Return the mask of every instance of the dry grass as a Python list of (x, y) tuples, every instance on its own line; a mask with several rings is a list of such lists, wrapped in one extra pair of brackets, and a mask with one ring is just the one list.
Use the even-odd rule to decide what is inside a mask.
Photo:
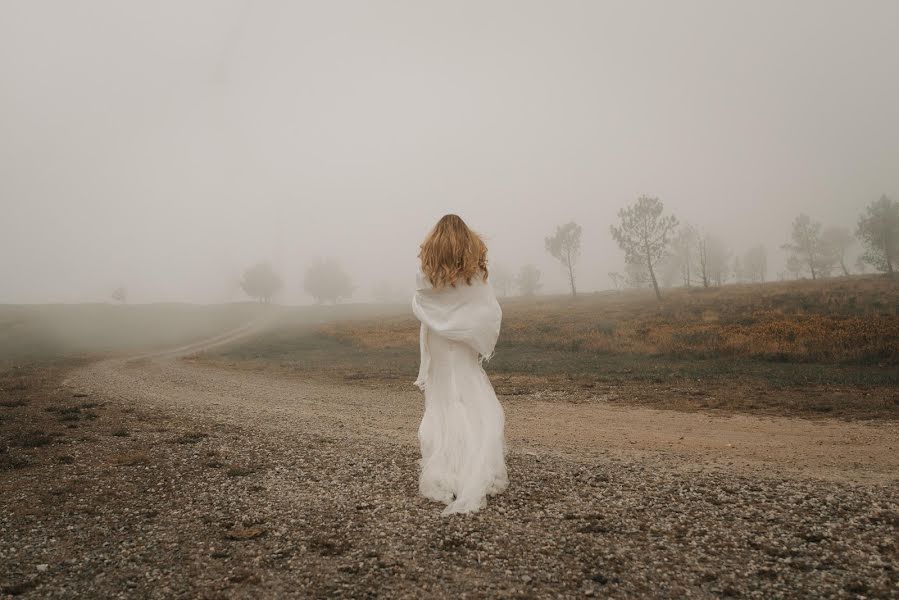
[(87, 421), (97, 419), (98, 415), (90, 410), (97, 408), (100, 404), (93, 402), (84, 402), (76, 405), (66, 404), (53, 405), (44, 409), (47, 412), (53, 413), (57, 415), (57, 420), (71, 425), (79, 421)]
[(227, 477), (244, 477), (255, 473), (258, 469), (254, 467), (249, 466), (237, 465), (228, 465), (226, 472)]
[(25, 406), (29, 403), (25, 400), (20, 398), (13, 398), (9, 399), (0, 401), (0, 407), (7, 408), (13, 408)]
[(195, 444), (199, 442), (208, 437), (208, 433), (195, 431), (191, 431), (183, 434), (178, 437), (173, 441), (178, 444)]
[[(899, 286), (896, 281), (877, 276), (812, 282), (799, 282), (737, 286), (714, 289), (670, 290), (661, 304), (643, 292), (593, 294), (575, 298), (513, 299), (505, 302), (500, 346), (519, 346), (590, 353), (697, 358), (749, 358), (763, 360), (820, 363), (899, 363)], [(377, 321), (354, 321), (325, 324), (320, 330), (324, 334), (365, 349), (408, 348), (417, 345), (418, 323), (411, 317), (394, 318)]]
[(53, 443), (54, 438), (54, 434), (35, 429), (27, 432), (19, 432), (12, 437), (12, 445), (22, 448), (38, 448)]
[[(661, 305), (649, 291), (503, 300), (503, 325), (495, 357), (486, 365), (498, 394), (506, 396), (539, 394), (541, 398), (570, 402), (602, 401), (680, 410), (731, 410), (761, 414), (823, 416), (856, 419), (899, 419), (899, 281), (878, 277), (856, 277), (816, 281), (729, 286), (719, 289), (668, 290)], [(272, 372), (358, 385), (409, 389), (418, 369), (418, 321), (409, 313), (332, 321), (319, 325), (284, 325), (192, 358), (196, 362), (213, 362), (229, 368)]]

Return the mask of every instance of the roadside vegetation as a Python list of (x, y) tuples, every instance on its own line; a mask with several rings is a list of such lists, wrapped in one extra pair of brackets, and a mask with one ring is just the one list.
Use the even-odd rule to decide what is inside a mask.
[[(750, 412), (857, 418), (899, 418), (899, 284), (883, 276), (859, 276), (847, 278), (670, 290), (659, 304), (651, 289), (565, 296), (539, 296), (503, 299), (504, 322), (495, 357), (487, 365), (498, 394), (512, 396), (538, 394), (564, 401), (608, 401), (687, 410), (714, 408)], [(363, 383), (404, 386), (413, 379), (418, 365), (418, 322), (406, 309), (379, 317), (336, 318), (314, 327), (302, 322), (288, 323), (234, 345), (193, 358), (241, 368), (263, 369)]]

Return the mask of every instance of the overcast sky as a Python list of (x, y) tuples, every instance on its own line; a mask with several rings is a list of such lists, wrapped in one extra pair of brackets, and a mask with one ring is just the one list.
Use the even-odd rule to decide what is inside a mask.
[(565, 274), (544, 251), (543, 239), (558, 224), (575, 219), (583, 228), (583, 255), (577, 269), (581, 291), (609, 288), (608, 272), (623, 270), (623, 256), (608, 233), (619, 209), (642, 194), (657, 196), (681, 219), (722, 235), (739, 254), (758, 242), (768, 245), (772, 275), (779, 269), (792, 218), (802, 210), (828, 225), (854, 225), (862, 206), (884, 193), (899, 197), (899, 1), (690, 2), (458, 1), (348, 2), (0, 0), (0, 303), (104, 301), (116, 285), (127, 285), (133, 302), (178, 300), (210, 303), (242, 298), (236, 283), (244, 266), (270, 259), (286, 281), (282, 302), (309, 302), (302, 290), (303, 269), (319, 255), (343, 261), (364, 301), (377, 281), (412, 286), (418, 245), (432, 223), (446, 212), (456, 212), (486, 237), (492, 262), (516, 271), (524, 263), (538, 264), (549, 292), (565, 290)]

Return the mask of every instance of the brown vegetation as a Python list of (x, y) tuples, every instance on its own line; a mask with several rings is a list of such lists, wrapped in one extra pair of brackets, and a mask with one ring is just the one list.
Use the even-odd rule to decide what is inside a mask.
[[(727, 410), (764, 414), (823, 416), (856, 419), (899, 419), (899, 287), (897, 280), (876, 276), (728, 286), (721, 288), (668, 290), (660, 305), (649, 290), (601, 293), (571, 297), (516, 298), (503, 301), (504, 320), (496, 355), (486, 366), (499, 396), (538, 395), (569, 402), (613, 402), (680, 410)], [(409, 314), (330, 321), (316, 327), (287, 325), (196, 358), (239, 368), (285, 371), (309, 378), (330, 378), (357, 385), (382, 385), (405, 389), (410, 385), (418, 365), (418, 322)]]
[[(824, 281), (732, 286), (716, 289), (681, 289), (668, 292), (665, 302), (659, 306), (645, 292), (606, 293), (570, 298), (517, 299), (504, 302), (504, 323), (499, 346), (522, 346), (587, 353), (704, 358), (722, 357), (795, 362), (830, 363), (875, 363), (896, 364), (899, 360), (899, 284), (882, 276)], [(413, 318), (402, 317), (379, 321), (356, 321), (332, 323), (321, 326), (322, 333), (364, 348), (397, 348), (417, 345), (418, 325)]]

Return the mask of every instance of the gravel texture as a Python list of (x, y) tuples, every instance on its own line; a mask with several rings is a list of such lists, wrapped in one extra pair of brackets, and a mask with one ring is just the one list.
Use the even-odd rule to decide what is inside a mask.
[[(781, 421), (756, 436), (772, 447), (769, 464), (759, 448), (729, 457), (706, 457), (708, 447), (693, 443), (681, 452), (629, 439), (566, 437), (563, 420), (540, 425), (535, 406), (510, 404), (510, 488), (477, 514), (440, 517), (440, 506), (417, 496), (414, 395), (386, 398), (379, 388), (308, 384), (198, 366), (170, 357), (110, 361), (79, 368), (62, 381), (52, 372), (23, 386), (6, 381), (0, 411), (0, 593), (44, 598), (99, 597), (199, 598), (264, 597), (584, 597), (899, 597), (899, 487), (886, 450), (896, 448), (896, 430), (855, 424), (795, 422), (802, 444), (778, 455)], [(832, 449), (815, 458), (816, 448), (837, 446), (830, 436), (835, 427), (851, 432), (841, 440), (858, 473)], [(606, 417), (633, 418), (633, 411), (577, 405)], [(693, 413), (695, 435), (701, 439), (705, 416)], [(814, 473), (788, 468), (790, 455)], [(857, 462), (864, 452), (871, 453), (873, 467)]]

